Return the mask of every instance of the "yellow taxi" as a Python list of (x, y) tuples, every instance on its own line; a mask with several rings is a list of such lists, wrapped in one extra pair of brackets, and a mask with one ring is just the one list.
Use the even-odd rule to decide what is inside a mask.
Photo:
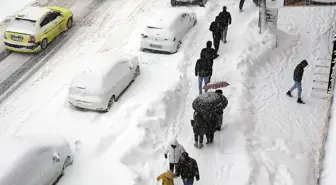
[(30, 7), (15, 15), (15, 17), (9, 25), (6, 30), (4, 36), (4, 43), (6, 48), (11, 51), (32, 53), (40, 51), (46, 49), (50, 42), (51, 42), (61, 33), (71, 28), (73, 24), (73, 15), (71, 11), (65, 8), (50, 6), (45, 7)]

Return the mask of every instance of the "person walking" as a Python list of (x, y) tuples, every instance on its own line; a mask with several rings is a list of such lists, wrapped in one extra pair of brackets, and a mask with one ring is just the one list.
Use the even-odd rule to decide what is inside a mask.
[(218, 15), (215, 20), (216, 21), (214, 21), (210, 24), (210, 28), (208, 29), (212, 32), (213, 38), (214, 47), (217, 55), (217, 53), (218, 53), (220, 41), (222, 33), (222, 32), (224, 28), (221, 27), (221, 25)]
[(193, 115), (193, 120), (191, 120), (191, 124), (193, 128), (195, 144), (193, 145), (197, 148), (203, 148), (203, 139), (206, 132), (205, 129), (204, 120), (203, 120), (201, 115), (196, 110)]
[(296, 67), (293, 74), (294, 85), (292, 87), (286, 94), (287, 96), (292, 97), (292, 96), (291, 92), (295, 89), (297, 88), (298, 90), (298, 96), (297, 103), (304, 104), (306, 103), (304, 102), (303, 102), (301, 97), (302, 89), (302, 85), (301, 83), (305, 67), (308, 66), (308, 62), (305, 60), (304, 60), (300, 62)]
[[(218, 122), (216, 128), (217, 131), (221, 131), (221, 127), (223, 123), (223, 110), (221, 109), (217, 110), (216, 110), (219, 116), (218, 117)], [(227, 106), (228, 102), (227, 98), (223, 96), (223, 91), (219, 89), (214, 92), (218, 93), (221, 97), (224, 105), (225, 104), (226, 104), (225, 108)]]
[(217, 58), (219, 55), (217, 54), (215, 49), (213, 48), (212, 47), (212, 43), (211, 41), (207, 41), (206, 44), (206, 48), (203, 48), (201, 51), (201, 56), (205, 56), (204, 57), (207, 61), (209, 66), (211, 66), (211, 71), (209, 79), (209, 83), (211, 80), (212, 73), (213, 69), (212, 71), (213, 65), (213, 60)]
[(218, 112), (210, 112), (205, 115), (203, 115), (203, 117), (206, 123), (206, 136), (207, 140), (206, 144), (210, 144), (213, 143), (214, 139), (214, 134), (215, 134), (218, 122), (219, 116), (217, 113)]
[(174, 178), (176, 178), (176, 175), (174, 174), (173, 173), (171, 170), (167, 170), (169, 171), (163, 173), (156, 178), (157, 182), (158, 181), (162, 180), (162, 185), (174, 185)]
[(197, 182), (198, 181), (200, 180), (198, 165), (195, 159), (191, 158), (187, 152), (183, 152), (185, 153), (182, 153), (181, 157), (179, 160), (179, 164), (176, 175), (177, 177), (181, 175), (182, 180), (184, 185), (193, 185), (194, 181), (194, 179), (195, 177)]
[(227, 38), (226, 40), (227, 36), (228, 26), (232, 24), (231, 23), (232, 20), (230, 12), (227, 11), (227, 7), (225, 6), (223, 6), (223, 11), (219, 13), (219, 16), (218, 14), (220, 21), (221, 25), (223, 28), (222, 34), (221, 36), (221, 40), (225, 43), (227, 43)]
[(168, 147), (166, 149), (164, 153), (164, 157), (167, 159), (169, 154), (169, 168), (173, 173), (174, 171), (174, 166), (175, 168), (175, 172), (177, 167), (179, 159), (182, 153), (186, 151), (185, 150), (184, 148), (181, 144), (180, 145), (176, 139), (173, 139), (170, 143)]
[[(202, 55), (202, 52), (201, 54), (201, 58), (197, 60), (195, 67), (195, 76), (198, 76), (198, 80), (199, 94), (202, 94), (203, 90), (202, 92), (203, 80), (204, 82), (204, 84), (208, 84), (210, 81), (210, 77), (212, 74), (212, 64), (208, 61), (206, 60), (205, 56)], [(207, 92), (207, 89), (205, 89), (205, 92)]]

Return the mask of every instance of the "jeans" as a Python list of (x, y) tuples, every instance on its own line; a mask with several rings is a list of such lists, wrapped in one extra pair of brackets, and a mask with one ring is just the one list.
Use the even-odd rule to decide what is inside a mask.
[[(203, 85), (202, 87), (203, 81), (204, 79), (204, 84), (208, 84), (210, 81), (210, 77), (209, 76), (207, 77), (200, 77), (199, 75), (199, 81), (198, 79), (199, 83), (199, 94), (202, 94), (202, 89)], [(205, 89), (205, 92), (207, 92), (207, 89)]]
[(198, 140), (201, 145), (203, 142), (203, 137), (205, 136), (198, 134), (194, 134), (195, 143), (198, 143)]
[(182, 177), (183, 184), (186, 185), (193, 185), (194, 181), (194, 178), (189, 179), (183, 178)]
[(295, 89), (297, 88), (298, 90), (298, 98), (301, 98), (302, 89), (301, 82), (299, 81), (294, 81), (294, 85), (293, 86), (289, 91), (291, 92)]
[(239, 7), (240, 10), (242, 10), (245, 0), (240, 0)]
[(221, 38), (223, 42), (226, 42), (227, 33), (228, 29), (228, 26), (229, 25), (225, 26), (223, 31), (222, 34), (222, 38)]

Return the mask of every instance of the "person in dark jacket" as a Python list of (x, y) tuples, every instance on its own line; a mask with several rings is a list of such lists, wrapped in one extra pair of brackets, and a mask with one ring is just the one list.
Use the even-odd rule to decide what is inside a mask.
[(195, 142), (194, 146), (197, 148), (202, 148), (203, 146), (203, 139), (206, 132), (205, 129), (205, 121), (203, 120), (201, 114), (196, 111), (195, 111), (193, 116), (193, 120), (191, 120), (191, 124), (193, 128)]
[(223, 6), (223, 11), (219, 13), (219, 16), (218, 14), (220, 21), (220, 22), (223, 28), (222, 34), (221, 36), (221, 40), (225, 43), (227, 43), (227, 38), (226, 40), (227, 36), (228, 26), (231, 25), (232, 17), (231, 19), (231, 15), (228, 11), (227, 13), (227, 7), (225, 6)]
[(187, 152), (183, 152), (181, 156), (179, 162), (179, 164), (176, 175), (177, 177), (181, 175), (182, 180), (184, 185), (193, 185), (194, 181), (194, 178), (196, 178), (196, 181), (199, 181), (200, 179), (199, 171), (197, 162), (196, 161), (196, 160), (190, 157), (189, 156)]
[[(208, 84), (210, 81), (210, 77), (212, 74), (212, 65), (209, 60), (208, 62), (205, 57), (205, 56), (202, 55), (202, 52), (201, 54), (201, 58), (197, 60), (195, 67), (195, 76), (198, 76), (199, 78), (199, 94), (202, 94), (202, 86), (204, 80), (204, 84)], [(207, 92), (207, 89), (205, 89), (205, 92)]]
[(219, 114), (215, 111), (211, 112), (210, 112), (204, 115), (202, 115), (202, 117), (205, 121), (206, 127), (206, 136), (207, 140), (206, 144), (210, 144), (213, 143), (214, 139), (214, 135), (216, 131), (217, 123), (218, 125)]
[[(220, 131), (221, 129), (221, 128), (223, 121), (223, 110), (217, 110), (218, 115), (219, 113), (218, 122), (216, 128), (217, 131)], [(223, 91), (219, 89), (220, 90), (216, 90), (215, 92), (221, 95), (223, 94)]]
[(211, 81), (212, 71), (213, 64), (213, 60), (217, 58), (219, 56), (216, 52), (215, 49), (212, 48), (212, 43), (211, 41), (207, 41), (206, 44), (206, 48), (203, 48), (201, 51), (201, 56), (203, 56), (211, 66), (211, 72), (209, 80), (209, 82)]
[(216, 53), (216, 54), (218, 53), (220, 41), (222, 33), (224, 29), (221, 24), (220, 21), (219, 17), (217, 16), (215, 21), (212, 22), (209, 29), (212, 33), (213, 37), (213, 41)]
[(292, 97), (292, 96), (291, 92), (295, 89), (297, 88), (298, 90), (298, 96), (297, 103), (304, 104), (305, 104), (302, 100), (301, 96), (302, 90), (302, 88), (301, 83), (305, 67), (308, 66), (308, 62), (305, 60), (304, 60), (300, 62), (301, 63), (297, 65), (294, 71), (293, 77), (294, 83), (293, 87), (286, 93), (287, 96)]

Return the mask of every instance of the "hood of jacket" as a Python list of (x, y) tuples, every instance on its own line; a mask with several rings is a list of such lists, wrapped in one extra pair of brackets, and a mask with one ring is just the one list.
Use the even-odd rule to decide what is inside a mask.
[(304, 67), (303, 68), (307, 66), (308, 66), (308, 62), (306, 60), (302, 60), (304, 61), (301, 61), (300, 66)]
[(176, 146), (180, 143), (178, 143), (177, 139), (173, 139), (172, 141), (171, 139), (170, 145), (175, 145)]

